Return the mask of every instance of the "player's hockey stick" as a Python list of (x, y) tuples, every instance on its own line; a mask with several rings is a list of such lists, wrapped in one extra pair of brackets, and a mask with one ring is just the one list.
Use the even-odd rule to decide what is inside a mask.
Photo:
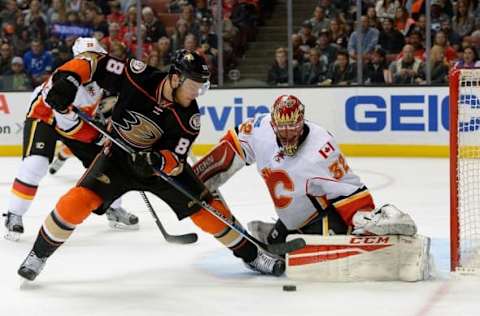
[[(260, 241), (251, 235), (242, 227), (237, 225), (213, 207), (206, 202), (198, 199), (185, 189), (173, 179), (162, 172), (157, 171), (159, 177), (160, 177), (185, 196), (191, 200), (191, 201), (205, 209), (218, 219), (231, 228), (236, 231), (246, 239), (254, 244), (270, 253), (277, 255), (283, 255), (306, 246), (305, 240), (301, 238), (297, 238), (284, 243), (272, 244), (266, 244)], [(87, 115), (76, 108), (74, 106), (73, 109), (79, 116), (81, 118), (98, 130), (103, 135), (129, 154), (135, 154), (135, 151), (126, 144), (119, 140), (114, 138), (107, 132), (95, 125)]]
[[(155, 222), (160, 231), (167, 242), (181, 244), (188, 244), (195, 243), (199, 236), (195, 233), (190, 233), (179, 235), (172, 235), (167, 232), (164, 227), (152, 206), (144, 191), (139, 192)], [(127, 147), (123, 146), (115, 141), (110, 134), (105, 131), (98, 126), (84, 113), (77, 108), (72, 106), (72, 109), (80, 118), (103, 134), (103, 135), (129, 153), (133, 153), (133, 150)]]

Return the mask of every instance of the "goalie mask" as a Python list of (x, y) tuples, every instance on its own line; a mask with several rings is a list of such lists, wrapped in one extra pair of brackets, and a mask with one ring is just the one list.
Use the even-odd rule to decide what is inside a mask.
[(281, 149), (284, 154), (288, 156), (294, 156), (298, 149), (300, 138), (303, 132), (304, 124), (304, 106), (298, 98), (292, 95), (282, 95), (276, 99), (272, 107), (271, 116), (271, 124), (275, 134), (281, 145)]

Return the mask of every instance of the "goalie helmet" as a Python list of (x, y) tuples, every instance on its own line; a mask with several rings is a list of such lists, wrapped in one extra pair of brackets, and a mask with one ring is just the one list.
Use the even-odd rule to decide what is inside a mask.
[(281, 149), (284, 154), (288, 156), (294, 156), (298, 149), (300, 138), (303, 132), (304, 122), (304, 106), (298, 98), (292, 95), (282, 95), (276, 99), (272, 107), (271, 114), (271, 124), (275, 134), (281, 145)]
[(89, 52), (96, 52), (100, 53), (107, 54), (107, 52), (102, 46), (96, 38), (95, 38), (80, 37), (76, 39), (72, 49), (74, 56), (76, 56), (80, 54), (88, 51)]

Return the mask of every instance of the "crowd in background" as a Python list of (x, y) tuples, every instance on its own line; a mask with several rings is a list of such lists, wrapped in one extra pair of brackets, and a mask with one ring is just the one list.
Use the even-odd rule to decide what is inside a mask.
[[(357, 35), (355, 24), (356, 14), (356, 0), (319, 0), (312, 17), (303, 23), (300, 30), (292, 36), (294, 84), (319, 85), (357, 83), (357, 59), (362, 58), (363, 70), (362, 84), (422, 84), (426, 82), (426, 64), (431, 63), (431, 83), (448, 83), (448, 71), (453, 67), (480, 67), (480, 0), (431, 0), (431, 53), (426, 57), (424, 44), (426, 33), (425, 0), (364, 0), (360, 24), (361, 36)], [(216, 0), (145, 0), (141, 2), (141, 25), (137, 26), (137, 8), (135, 0), (0, 0), (0, 90), (30, 90), (45, 80), (55, 68), (72, 58), (71, 47), (78, 36), (92, 36), (97, 38), (110, 54), (122, 59), (136, 55), (140, 41), (143, 62), (168, 71), (172, 52), (180, 47), (195, 50), (203, 56), (211, 68), (214, 84), (217, 79), (218, 35), (215, 31)], [(255, 40), (258, 28), (273, 12), (276, 0), (223, 0), (223, 47), (224, 74), (236, 67), (248, 48), (248, 43)], [(265, 78), (270, 85), (288, 83), (288, 50), (281, 46), (276, 50), (273, 64)], [(361, 38), (362, 55), (357, 54), (357, 43)], [(137, 40), (137, 34), (141, 34), (141, 41)]]
[[(357, 83), (357, 59), (362, 58), (362, 84), (426, 84), (426, 64), (430, 64), (432, 84), (446, 84), (448, 80), (448, 72), (454, 67), (471, 68), (480, 66), (480, 0), (431, 0), (431, 44), (429, 57), (425, 54), (426, 31), (425, 0), (363, 0), (360, 24), (361, 36), (358, 36), (355, 23), (356, 17), (356, 1), (338, 0), (320, 0), (314, 9), (312, 18), (305, 21), (299, 31), (292, 35), (294, 83), (308, 85), (350, 84)], [(267, 80), (271, 84), (288, 84), (288, 65), (287, 50), (282, 47), (276, 50), (274, 63), (269, 71)], [(360, 38), (361, 56), (357, 51)]]
[[(216, 0), (160, 0), (142, 1), (141, 25), (137, 26), (137, 6), (134, 0), (0, 0), (0, 90), (29, 90), (41, 83), (50, 75), (55, 68), (72, 58), (71, 47), (78, 36), (92, 36), (97, 38), (110, 54), (121, 59), (136, 56), (138, 43), (142, 41), (141, 52), (141, 59), (148, 64), (168, 71), (172, 52), (179, 48), (185, 48), (195, 50), (203, 56), (209, 65), (213, 75), (212, 82), (216, 81), (217, 51), (217, 37), (213, 25)], [(224, 54), (224, 66), (227, 71), (238, 64), (238, 59), (244, 56), (248, 42), (255, 40), (257, 25), (272, 11), (271, 0), (223, 0), (224, 22), (223, 26)], [(168, 23), (162, 22), (156, 8), (163, 4), (164, 17)], [(137, 34), (141, 34), (142, 40), (137, 42)]]

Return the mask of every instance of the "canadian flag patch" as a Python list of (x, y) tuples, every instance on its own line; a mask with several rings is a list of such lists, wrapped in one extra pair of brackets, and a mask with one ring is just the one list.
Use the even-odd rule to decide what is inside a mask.
[(335, 151), (335, 150), (333, 146), (330, 142), (327, 142), (319, 151), (320, 155), (324, 158), (327, 159), (329, 155)]

